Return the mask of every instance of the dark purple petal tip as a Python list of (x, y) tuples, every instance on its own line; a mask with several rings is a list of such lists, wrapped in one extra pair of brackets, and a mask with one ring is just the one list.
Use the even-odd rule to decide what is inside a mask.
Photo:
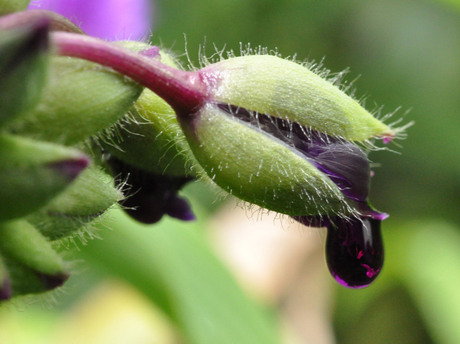
[(79, 157), (81, 158), (68, 159), (60, 161), (49, 163), (48, 162), (47, 167), (55, 171), (56, 173), (70, 181), (74, 180), (89, 164), (89, 158), (85, 156)]
[(9, 279), (5, 279), (0, 287), (0, 301), (2, 301), (7, 300), (11, 298), (12, 294), (11, 284)]
[(256, 114), (244, 108), (226, 104), (217, 104), (218, 107), (225, 112), (263, 131), (284, 142), (289, 146), (293, 148), (306, 157), (306, 159), (332, 180), (341, 190), (345, 196), (352, 200), (360, 202), (365, 201), (369, 195), (370, 177), (370, 167), (368, 159), (365, 153), (361, 148), (354, 144), (345, 140), (332, 137), (292, 122), (265, 114)]
[(63, 285), (67, 280), (70, 276), (68, 273), (47, 274), (41, 273), (37, 273), (37, 275), (40, 279), (47, 291), (48, 290), (52, 290)]
[(195, 215), (193, 213), (189, 204), (186, 200), (181, 197), (176, 196), (171, 199), (168, 205), (168, 209), (166, 211), (167, 214), (172, 217), (184, 221), (192, 221), (196, 219)]
[(320, 170), (329, 176), (330, 179), (341, 189), (345, 196), (356, 201), (365, 201), (369, 195), (370, 175), (370, 166), (366, 155), (360, 148), (353, 144), (346, 142), (338, 142), (327, 144), (312, 144), (309, 150), (305, 152), (312, 160), (313, 164)]
[(125, 212), (138, 221), (147, 224), (152, 224), (158, 222), (165, 214), (175, 218), (185, 221), (190, 221), (196, 219), (187, 201), (177, 195), (180, 189), (194, 178), (182, 176), (177, 177), (158, 174), (138, 169), (127, 164), (111, 156), (109, 163), (116, 178), (116, 184), (121, 185), (126, 184), (130, 186), (130, 192), (132, 193), (119, 203), (124, 207)]
[(367, 286), (374, 281), (382, 269), (384, 256), (383, 243), (380, 228), (381, 221), (366, 217), (359, 219), (338, 219), (329, 225), (326, 243), (326, 258), (329, 270), (338, 283), (346, 287), (353, 288), (362, 288)]

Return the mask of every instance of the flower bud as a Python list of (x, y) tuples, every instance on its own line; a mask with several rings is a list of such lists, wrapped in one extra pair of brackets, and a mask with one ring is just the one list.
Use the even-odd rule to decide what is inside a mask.
[(37, 139), (61, 143), (67, 145), (74, 144), (84, 140), (100, 131), (109, 127), (121, 118), (131, 107), (142, 91), (142, 87), (128, 78), (96, 64), (73, 58), (55, 57), (51, 58), (49, 81), (44, 90), (39, 104), (25, 117), (11, 124), (11, 131)]
[(200, 81), (206, 85), (207, 98), (195, 113), (178, 113), (179, 119), (195, 157), (211, 179), (227, 191), (244, 200), (272, 210), (293, 216), (304, 216), (308, 215), (329, 217), (338, 215), (344, 217), (371, 212), (367, 199), (369, 190), (370, 170), (367, 156), (353, 141), (362, 142), (378, 137), (387, 139), (394, 136), (394, 131), (371, 115), (354, 100), (339, 89), (301, 65), (273, 56), (245, 56), (228, 59), (208, 66), (196, 72)]
[(349, 141), (362, 141), (377, 137), (385, 138), (394, 136), (394, 130), (375, 118), (356, 101), (330, 82), (322, 78), (304, 66), (275, 56), (267, 55), (254, 55), (231, 58), (208, 66), (199, 72), (202, 78), (210, 89), (212, 100), (217, 103), (229, 104), (251, 111), (287, 120), (313, 130), (335, 137), (339, 137)]
[[(119, 124), (115, 135), (107, 140), (113, 140), (113, 144), (109, 144), (104, 146), (113, 156), (127, 164), (142, 170), (160, 175), (183, 177), (191, 173), (190, 168), (191, 153), (183, 133), (178, 123), (174, 110), (160, 97), (147, 88), (142, 93), (126, 116)], [(177, 65), (169, 55), (155, 47), (140, 42), (127, 41), (118, 43), (122, 46), (151, 58), (156, 59), (169, 66), (176, 67)]]
[(165, 214), (184, 221), (190, 221), (196, 219), (187, 201), (178, 195), (179, 190), (188, 182), (194, 179), (192, 177), (182, 176), (171, 176), (167, 174), (157, 174), (133, 167), (113, 157), (109, 161), (110, 167), (115, 178), (115, 184), (120, 185), (126, 184), (129, 189), (129, 194), (120, 203), (128, 214), (133, 218), (143, 223), (151, 224), (159, 221)]
[[(174, 109), (193, 154), (207, 175), (222, 188), (240, 198), (268, 209), (286, 214), (305, 224), (328, 227), (331, 237), (328, 251), (344, 242), (349, 246), (337, 255), (330, 255), (330, 270), (337, 279), (349, 278), (341, 283), (353, 287), (364, 287), (376, 277), (383, 261), (380, 236), (380, 223), (387, 215), (374, 210), (368, 202), (370, 172), (370, 165), (366, 154), (359, 145), (365, 146), (377, 137), (388, 143), (402, 129), (393, 129), (376, 119), (357, 102), (331, 83), (301, 65), (273, 56), (244, 56), (221, 61), (197, 71), (185, 72), (148, 58), (94, 39), (83, 38), (70, 34), (54, 34), (53, 41), (59, 54), (85, 58), (113, 68), (120, 73), (127, 75), (159, 95)], [(350, 269), (361, 267), (349, 274), (339, 262), (345, 258), (351, 265)], [(352, 245), (340, 234), (351, 230), (356, 243)], [(374, 238), (375, 248), (366, 244), (370, 231)], [(356, 254), (350, 251), (355, 247), (363, 248), (363, 252)]]
[(88, 158), (82, 153), (76, 150), (48, 143), (40, 142), (6, 134), (1, 134), (0, 139), (0, 221), (8, 220), (26, 215), (37, 210), (42, 207), (71, 183), (89, 163)]
[(4, 259), (11, 279), (11, 296), (31, 293), (44, 292), (55, 288), (63, 284), (68, 279), (68, 273), (66, 265), (62, 259), (54, 250), (46, 240), (34, 227), (24, 220), (14, 220), (0, 223), (0, 252)]
[[(195, 218), (187, 201), (178, 195), (179, 190), (188, 182), (193, 180), (191, 169), (191, 153), (183, 133), (178, 123), (174, 110), (161, 98), (150, 90), (145, 89), (125, 118), (114, 129), (115, 135), (102, 141), (110, 142), (103, 147), (113, 156), (108, 160), (118, 186), (126, 185), (129, 190), (126, 197), (120, 203), (128, 214), (135, 219), (144, 223), (154, 223), (158, 221), (165, 215), (187, 221)], [(169, 55), (160, 51), (158, 47), (152, 47), (144, 43), (128, 41), (117, 43), (152, 59), (156, 59), (169, 66), (178, 67)]]
[(86, 225), (105, 213), (112, 205), (123, 198), (122, 192), (113, 186), (111, 178), (95, 166), (91, 166), (83, 171), (79, 177), (67, 188), (44, 207), (28, 216), (27, 220), (32, 224), (44, 235), (51, 240), (56, 240), (70, 235), (82, 227)]
[(25, 113), (33, 108), (39, 100), (46, 81), (48, 61), (48, 20), (37, 20), (24, 26), (4, 31), (0, 29), (0, 127), (2, 127), (9, 121)]

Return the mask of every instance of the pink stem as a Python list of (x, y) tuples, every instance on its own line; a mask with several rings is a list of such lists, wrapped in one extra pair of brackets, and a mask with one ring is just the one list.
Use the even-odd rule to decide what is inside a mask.
[(175, 110), (178, 115), (186, 115), (195, 112), (203, 103), (207, 97), (206, 87), (200, 80), (198, 73), (182, 71), (163, 64), (159, 60), (145, 56), (122, 47), (93, 37), (70, 33), (56, 32), (51, 34), (51, 39), (59, 55), (81, 58), (90, 61), (109, 67), (150, 89), (162, 98)]

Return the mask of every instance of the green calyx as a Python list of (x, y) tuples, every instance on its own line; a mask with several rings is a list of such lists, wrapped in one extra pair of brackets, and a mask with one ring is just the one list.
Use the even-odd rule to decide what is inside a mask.
[(47, 23), (42, 21), (33, 23), (29, 25), (14, 29), (1, 31), (0, 38), (0, 127), (4, 127), (7, 123), (16, 118), (20, 117), (32, 109), (38, 102), (47, 79), (49, 57), (48, 48), (48, 30)]
[(24, 220), (16, 220), (0, 223), (0, 255), (3, 259), (3, 273), (4, 279), (3, 288), (0, 293), (6, 294), (2, 299), (7, 299), (14, 296), (32, 293), (38, 293), (47, 291), (55, 288), (63, 284), (68, 277), (68, 270), (66, 264), (49, 243), (34, 227)]
[[(114, 141), (105, 147), (109, 152), (120, 160), (138, 169), (158, 174), (165, 174), (171, 176), (184, 176), (191, 173), (188, 163), (191, 159), (187, 142), (178, 122), (174, 110), (160, 97), (147, 88), (142, 93), (126, 116), (120, 122), (113, 137), (105, 141)], [(159, 60), (166, 65), (177, 68), (178, 67), (170, 55), (154, 47), (138, 42), (127, 41), (118, 43), (126, 48), (141, 53), (150, 49), (155, 51), (151, 58)]]
[(122, 192), (114, 187), (111, 178), (95, 166), (91, 166), (84, 171), (76, 181), (43, 208), (27, 217), (27, 220), (31, 223), (43, 234), (51, 240), (56, 240), (71, 235), (76, 231), (94, 220), (106, 212), (110, 207), (123, 198)]
[(69, 186), (72, 182), (87, 165), (89, 161), (86, 155), (77, 150), (49, 143), (41, 142), (7, 134), (0, 134), (0, 141), (0, 221), (8, 220), (24, 216), (39, 209)]
[(41, 100), (34, 110), (30, 112), (19, 121), (12, 123), (10, 130), (20, 134), (39, 139), (61, 143), (67, 145), (76, 144), (109, 127), (119, 120), (131, 107), (141, 93), (143, 88), (129, 79), (111, 70), (89, 62), (74, 58), (60, 57), (51, 58), (49, 81), (44, 90)]
[(228, 192), (244, 200), (261, 206), (268, 209), (293, 216), (300, 215), (321, 215), (340, 212), (348, 213), (348, 204), (340, 190), (328, 177), (290, 147), (278, 140), (241, 122), (230, 117), (214, 104), (208, 104), (198, 113), (191, 127), (185, 128), (193, 153), (209, 177), (217, 184)]
[(328, 81), (322, 78), (305, 67), (294, 62), (270, 55), (255, 55), (231, 58), (210, 65), (202, 70), (203, 75), (212, 75), (212, 81), (214, 99), (219, 102), (226, 103), (253, 111), (288, 120), (334, 137), (338, 137), (351, 141), (362, 141), (377, 137), (390, 138), (394, 136), (394, 131), (369, 113), (355, 100)]

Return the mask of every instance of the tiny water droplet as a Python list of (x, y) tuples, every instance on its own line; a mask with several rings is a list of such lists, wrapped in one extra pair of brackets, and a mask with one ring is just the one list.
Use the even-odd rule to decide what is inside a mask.
[(380, 228), (381, 221), (367, 217), (359, 219), (339, 219), (328, 225), (328, 231), (326, 243), (326, 258), (329, 269), (333, 277), (342, 285), (351, 288), (360, 288), (368, 286), (378, 275), (383, 265), (383, 258), (384, 254), (382, 238)]

